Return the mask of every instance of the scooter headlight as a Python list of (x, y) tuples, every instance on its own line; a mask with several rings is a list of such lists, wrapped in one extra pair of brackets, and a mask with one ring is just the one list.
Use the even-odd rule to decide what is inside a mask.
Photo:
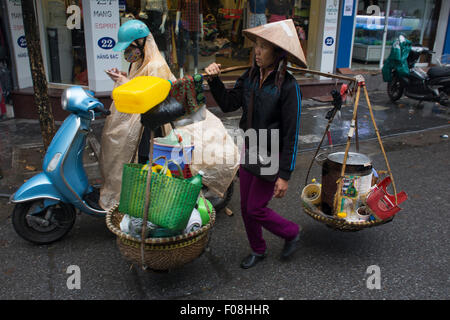
[(48, 166), (47, 167), (47, 171), (50, 172), (54, 171), (56, 168), (61, 158), (62, 154), (60, 153), (56, 153), (51, 160)]
[(64, 90), (61, 97), (61, 105), (63, 110), (67, 110), (69, 98), (70, 98), (70, 88), (68, 88)]

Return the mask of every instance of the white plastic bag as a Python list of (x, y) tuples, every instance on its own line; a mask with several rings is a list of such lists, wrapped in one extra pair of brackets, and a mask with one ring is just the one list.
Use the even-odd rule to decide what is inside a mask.
[(212, 192), (223, 198), (227, 190), (234, 178), (239, 167), (240, 159), (240, 154), (237, 146), (219, 118), (206, 109), (205, 112), (205, 120), (178, 128), (191, 135), (194, 146), (190, 168), (193, 175), (197, 175), (199, 171), (203, 171), (203, 184), (207, 186)]

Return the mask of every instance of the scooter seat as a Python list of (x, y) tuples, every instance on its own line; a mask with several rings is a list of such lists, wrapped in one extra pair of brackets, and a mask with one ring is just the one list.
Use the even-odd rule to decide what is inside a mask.
[(428, 71), (427, 73), (430, 78), (436, 78), (450, 76), (450, 67), (431, 67)]

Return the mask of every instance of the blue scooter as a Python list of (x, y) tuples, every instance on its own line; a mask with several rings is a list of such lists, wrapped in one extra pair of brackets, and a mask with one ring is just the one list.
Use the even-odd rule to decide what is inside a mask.
[(109, 115), (110, 111), (105, 110), (104, 105), (89, 92), (79, 87), (72, 87), (64, 90), (61, 99), (62, 108), (71, 112), (57, 132), (49, 146), (43, 162), (43, 172), (36, 175), (27, 181), (11, 196), (10, 201), (15, 204), (12, 216), (12, 220), (15, 231), (24, 239), (37, 244), (47, 244), (58, 240), (65, 236), (73, 227), (76, 216), (76, 209), (88, 214), (100, 217), (105, 217), (106, 213), (97, 203), (99, 195), (99, 190), (94, 188), (89, 184), (87, 176), (83, 166), (83, 153), (91, 123), (99, 115)]

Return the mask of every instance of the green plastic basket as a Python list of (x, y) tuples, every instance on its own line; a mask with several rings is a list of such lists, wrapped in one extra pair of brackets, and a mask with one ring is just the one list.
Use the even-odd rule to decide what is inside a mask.
[[(152, 172), (150, 191), (150, 203), (148, 215), (148, 220), (157, 225), (168, 229), (179, 230), (185, 229), (196, 203), (202, 187), (191, 183), (182, 177), (169, 177), (164, 174), (156, 173)], [(138, 218), (143, 218), (145, 207), (145, 200), (146, 186), (148, 171), (141, 169), (145, 166), (141, 164), (125, 164), (123, 171), (122, 184), (119, 207), (119, 211)]]

